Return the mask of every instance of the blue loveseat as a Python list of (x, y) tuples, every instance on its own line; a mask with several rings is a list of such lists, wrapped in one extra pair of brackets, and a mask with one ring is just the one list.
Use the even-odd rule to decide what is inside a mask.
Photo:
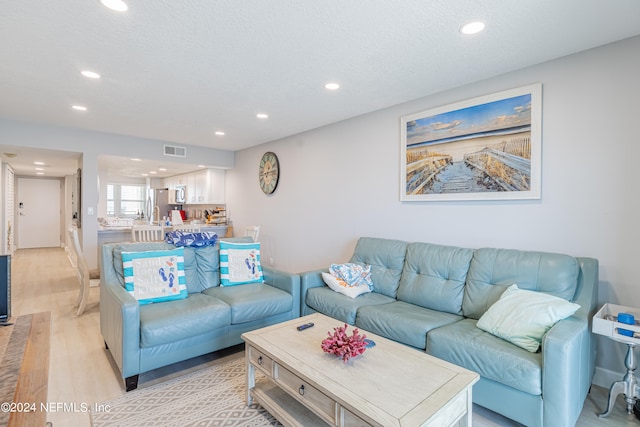
[[(590, 332), (590, 322), (597, 308), (598, 262), (591, 258), (575, 258), (567, 255), (491, 248), (475, 249), (363, 237), (357, 243), (350, 262), (370, 266), (374, 289), (353, 299), (332, 290), (324, 284), (321, 274), (328, 269), (301, 273), (301, 315), (319, 312), (426, 352), (432, 355), (479, 373), (482, 379), (473, 388), (473, 402), (528, 426), (566, 427), (575, 425), (581, 411), (594, 374), (596, 347)], [(581, 308), (571, 316), (558, 322), (543, 337), (540, 351), (530, 352), (477, 327), (478, 321), (512, 283), (523, 289), (547, 293), (579, 304)]]
[[(156, 250), (175, 249), (173, 245), (161, 242), (147, 242), (106, 244), (102, 246), (100, 300), (100, 329), (105, 342), (125, 382), (127, 392), (137, 387), (139, 374), (170, 364), (242, 343), (241, 333), (299, 317), (300, 311), (300, 275), (282, 272), (263, 267), (264, 284), (250, 284), (226, 287), (220, 287), (219, 254), (219, 245), (196, 248), (184, 247), (184, 266), (188, 298), (144, 305), (140, 305), (125, 289), (123, 276), (122, 251), (136, 252)], [(236, 242), (252, 242), (251, 238), (233, 238), (224, 240)]]

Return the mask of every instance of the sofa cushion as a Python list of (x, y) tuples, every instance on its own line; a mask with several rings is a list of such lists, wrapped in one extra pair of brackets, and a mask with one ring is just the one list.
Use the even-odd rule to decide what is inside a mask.
[(475, 319), (465, 319), (458, 322), (430, 331), (427, 336), (426, 352), (431, 355), (479, 373), (482, 377), (496, 381), (521, 391), (535, 395), (540, 395), (542, 388), (542, 352), (532, 353), (477, 328)]
[(497, 301), (511, 284), (492, 284), (479, 282), (475, 282), (471, 286), (468, 280), (464, 290), (463, 303), (463, 316), (477, 320)]
[(428, 309), (400, 301), (372, 306), (364, 306), (358, 310), (356, 318), (356, 326), (368, 331), (422, 350), (426, 349), (426, 338), (429, 330), (461, 320), (463, 316)]
[(466, 277), (473, 254), (471, 249), (422, 243), (412, 243), (408, 246), (403, 270), (397, 295), (398, 300), (403, 301), (423, 307), (454, 314), (462, 314), (463, 291)]
[(514, 284), (505, 291), (497, 302), (490, 307), (477, 322), (477, 327), (529, 351), (536, 352), (540, 346), (543, 335), (557, 322), (572, 315), (581, 307), (577, 304), (571, 303), (561, 298), (544, 293), (520, 289)]
[(164, 303), (144, 305), (140, 307), (140, 347), (151, 347), (163, 344), (170, 343), (209, 332), (215, 328), (228, 326), (231, 321), (231, 309), (227, 304), (215, 298), (201, 294), (191, 294), (188, 298)]
[(184, 247), (185, 273), (187, 281), (187, 289), (189, 293), (193, 293), (200, 292), (211, 287), (219, 286), (220, 282), (219, 265), (219, 251), (217, 246), (207, 246), (203, 247)]
[[(524, 289), (544, 292), (572, 302), (576, 291), (579, 271), (579, 265), (576, 259), (568, 255), (539, 252), (489, 248), (475, 250), (470, 266), (465, 287), (462, 308), (464, 316), (478, 320), (490, 306), (497, 301), (504, 290), (512, 284), (517, 284), (519, 288)], [(501, 286), (497, 290), (493, 286)]]
[(280, 314), (291, 311), (293, 304), (293, 298), (291, 294), (271, 286), (260, 283), (255, 284), (246, 284), (241, 286), (219, 287), (213, 287), (202, 292), (205, 294), (217, 298), (229, 305), (231, 309), (231, 324), (238, 324), (266, 318), (270, 316)]
[(366, 237), (363, 237), (358, 240), (352, 256), (349, 262), (365, 265), (371, 265), (371, 276), (374, 286), (375, 292), (395, 299), (403, 267), (408, 242), (396, 240)]
[(319, 312), (352, 325), (355, 325), (356, 319), (356, 313), (360, 307), (371, 305), (386, 304), (396, 300), (392, 298), (375, 292), (368, 293), (361, 295), (356, 298), (351, 298), (333, 291), (327, 286), (308, 289), (306, 299), (306, 304), (313, 309)]

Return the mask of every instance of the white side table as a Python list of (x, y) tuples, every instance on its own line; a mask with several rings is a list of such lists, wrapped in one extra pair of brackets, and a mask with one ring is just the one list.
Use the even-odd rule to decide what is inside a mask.
[[(607, 408), (598, 417), (606, 417), (611, 413), (618, 395), (624, 392), (628, 415), (632, 414), (634, 405), (640, 397), (640, 386), (635, 375), (635, 371), (637, 367), (637, 362), (635, 357), (634, 348), (640, 345), (640, 326), (637, 321), (640, 317), (640, 310), (633, 308), (611, 304), (605, 304), (596, 314), (593, 319), (592, 332), (602, 335), (614, 341), (624, 343), (627, 347), (627, 351), (624, 363), (627, 371), (623, 379), (615, 382), (610, 386)], [(618, 315), (621, 313), (628, 313), (634, 315), (637, 324), (618, 323)], [(618, 329), (624, 329), (633, 333), (633, 336), (626, 336), (619, 333)]]
[(634, 349), (638, 344), (628, 342), (624, 340), (620, 340), (614, 337), (608, 337), (615, 341), (622, 342), (627, 345), (627, 353), (625, 359), (625, 367), (627, 368), (627, 372), (623, 379), (624, 380), (614, 382), (609, 390), (608, 404), (606, 410), (599, 415), (601, 418), (609, 415), (613, 409), (617, 396), (621, 393), (625, 393), (625, 401), (627, 405), (627, 414), (633, 414), (633, 407), (637, 399), (640, 398), (640, 387), (635, 376), (635, 371), (637, 367), (637, 363), (634, 352)]

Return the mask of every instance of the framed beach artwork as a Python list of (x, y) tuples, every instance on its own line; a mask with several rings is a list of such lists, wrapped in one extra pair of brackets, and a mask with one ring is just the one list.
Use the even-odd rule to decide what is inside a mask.
[(496, 200), (525, 199), (539, 199), (541, 182), (541, 84), (534, 84), (459, 102), (410, 115), (401, 118), (401, 162), (400, 201)]

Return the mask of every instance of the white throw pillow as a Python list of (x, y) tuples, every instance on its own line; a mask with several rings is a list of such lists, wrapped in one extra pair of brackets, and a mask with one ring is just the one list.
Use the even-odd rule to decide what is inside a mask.
[(136, 252), (122, 252), (123, 272), (126, 290), (142, 305), (146, 304), (188, 298), (184, 268), (184, 248), (178, 248), (173, 250), (160, 250)]
[(261, 265), (260, 250), (260, 243), (234, 243), (221, 240), (219, 245), (220, 261), (220, 274), (221, 286), (232, 286), (253, 283), (263, 283), (263, 273)]
[(324, 282), (333, 290), (340, 293), (350, 297), (355, 298), (363, 293), (372, 292), (368, 285), (364, 284), (355, 286), (350, 286), (342, 279), (336, 277), (328, 273), (323, 272), (322, 275)]
[(514, 283), (502, 295), (499, 300), (490, 307), (477, 322), (477, 327), (483, 330), (508, 341), (531, 352), (536, 352), (540, 346), (543, 335), (557, 322), (574, 314), (581, 306), (545, 293), (519, 289)]

